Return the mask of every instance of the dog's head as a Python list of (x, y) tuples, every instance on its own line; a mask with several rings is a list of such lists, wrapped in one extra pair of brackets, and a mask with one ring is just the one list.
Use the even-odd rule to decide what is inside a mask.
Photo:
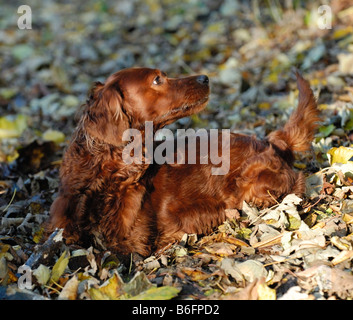
[(82, 123), (84, 129), (90, 137), (114, 145), (121, 145), (123, 133), (126, 129), (133, 128), (142, 129), (146, 121), (152, 121), (155, 130), (182, 118), (201, 111), (206, 105), (209, 97), (209, 81), (207, 76), (202, 75), (179, 78), (168, 78), (166, 74), (157, 69), (141, 68), (128, 68), (120, 71), (110, 76), (105, 83), (97, 83), (91, 91), (89, 99), (83, 112)]

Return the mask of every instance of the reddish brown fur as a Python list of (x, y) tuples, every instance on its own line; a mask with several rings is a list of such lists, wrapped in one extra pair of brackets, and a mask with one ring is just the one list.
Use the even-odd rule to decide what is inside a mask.
[[(122, 150), (129, 143), (122, 140), (122, 133), (129, 128), (144, 130), (145, 121), (154, 121), (154, 131), (177, 119), (201, 110), (206, 105), (209, 93), (208, 78), (195, 76), (181, 79), (168, 78), (158, 70), (143, 68), (121, 70), (109, 77), (105, 84), (97, 83), (91, 93), (71, 142), (65, 154), (60, 172), (61, 184), (58, 196), (51, 207), (50, 218), (47, 228), (49, 232), (55, 228), (64, 228), (64, 235), (68, 242), (77, 242), (87, 244), (93, 241), (122, 253), (137, 252), (146, 255), (151, 249), (151, 235), (154, 224), (154, 216), (141, 213), (144, 199), (147, 195), (147, 185), (149, 180), (145, 173), (149, 165), (143, 164), (126, 165), (122, 159)], [(153, 84), (157, 76), (161, 83)]]
[[(182, 117), (202, 110), (207, 101), (209, 92), (208, 80), (205, 76), (180, 79), (168, 79), (160, 71), (142, 68), (123, 70), (109, 77), (105, 84), (97, 84), (91, 95), (72, 140), (65, 155), (61, 169), (61, 186), (58, 197), (52, 205), (48, 230), (58, 227), (65, 229), (64, 234), (68, 241), (87, 244), (93, 241), (123, 254), (134, 252), (147, 256), (152, 251), (180, 238), (185, 233), (207, 233), (226, 219), (225, 208), (241, 208), (244, 200), (261, 207), (271, 206), (277, 200), (290, 193), (302, 194), (305, 189), (304, 176), (292, 169), (294, 157), (293, 152), (308, 150), (319, 118), (315, 100), (308, 83), (297, 73), (297, 81), (300, 94), (298, 107), (282, 130), (272, 132), (265, 141), (241, 134), (232, 134), (230, 142), (230, 171), (225, 175), (211, 175), (212, 164), (157, 165), (139, 164), (126, 165), (122, 160), (122, 150), (126, 143), (121, 140), (122, 132), (129, 127), (144, 130), (144, 121), (153, 121), (155, 130)], [(162, 80), (162, 84), (152, 85), (157, 74)]]

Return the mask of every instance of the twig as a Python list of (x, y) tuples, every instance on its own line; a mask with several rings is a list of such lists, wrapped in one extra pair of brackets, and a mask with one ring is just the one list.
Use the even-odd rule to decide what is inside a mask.
[(271, 210), (272, 210), (280, 205), (277, 201), (277, 204), (273, 205), (273, 206), (268, 208), (265, 210), (254, 219), (254, 221), (253, 221), (248, 225), (252, 225), (265, 215)]
[[(271, 265), (278, 264), (292, 260), (297, 259), (298, 259), (298, 256), (293, 256), (295, 257), (290, 257), (282, 260), (280, 261), (275, 261), (265, 264), (264, 263), (264, 267), (270, 266)], [(300, 256), (302, 257), (305, 257), (310, 255), (311, 253), (308, 254), (304, 256)]]
[(279, 203), (273, 196), (268, 189), (267, 192), (274, 201), (279, 205)]
[(313, 204), (309, 204), (305, 207), (303, 207), (304, 210), (308, 208), (310, 208), (318, 204), (324, 197), (324, 195), (319, 195), (319, 199)]
[(226, 290), (218, 283), (220, 282), (216, 282), (216, 284), (225, 294)]
[(133, 261), (132, 252), (130, 256), (130, 261), (129, 270), (128, 274), (130, 274), (132, 269), (132, 263)]
[(254, 248), (264, 247), (276, 244), (281, 242), (281, 239), (283, 236), (287, 231), (286, 231), (270, 239), (266, 240), (256, 243), (253, 245), (251, 246)]
[(53, 287), (51, 286), (45, 285), (43, 286), (57, 293), (58, 294), (60, 294), (60, 291)]
[(15, 188), (11, 199), (9, 203), (5, 208), (4, 210), (3, 208), (3, 212), (7, 211), (8, 207), (9, 208), (13, 201), (16, 194), (17, 189)]
[(51, 257), (53, 254), (56, 248), (61, 245), (62, 241), (62, 237), (63, 229), (55, 229), (55, 230), (46, 241), (43, 245), (39, 246), (36, 247), (36, 249), (31, 255), (28, 259), (25, 264), (26, 265), (33, 269), (35, 266), (39, 265), (42, 261), (47, 259)]

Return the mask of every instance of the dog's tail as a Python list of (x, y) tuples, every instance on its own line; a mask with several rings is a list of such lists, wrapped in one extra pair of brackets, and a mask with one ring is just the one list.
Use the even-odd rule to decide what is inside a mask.
[(318, 126), (318, 122), (320, 119), (316, 101), (308, 82), (296, 70), (297, 84), (299, 91), (298, 107), (291, 115), (289, 119), (283, 128), (269, 134), (268, 139), (271, 143), (283, 150), (288, 150), (301, 152), (309, 150), (315, 133), (315, 130)]

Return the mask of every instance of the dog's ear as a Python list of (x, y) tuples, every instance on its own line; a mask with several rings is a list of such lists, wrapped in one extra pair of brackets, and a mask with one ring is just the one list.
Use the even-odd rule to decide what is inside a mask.
[(124, 131), (130, 127), (129, 119), (123, 108), (123, 95), (118, 88), (110, 83), (104, 84), (99, 82), (91, 89), (90, 94), (84, 113), (83, 128), (92, 140), (98, 139), (107, 143), (117, 146), (121, 145), (123, 143), (122, 138)]

